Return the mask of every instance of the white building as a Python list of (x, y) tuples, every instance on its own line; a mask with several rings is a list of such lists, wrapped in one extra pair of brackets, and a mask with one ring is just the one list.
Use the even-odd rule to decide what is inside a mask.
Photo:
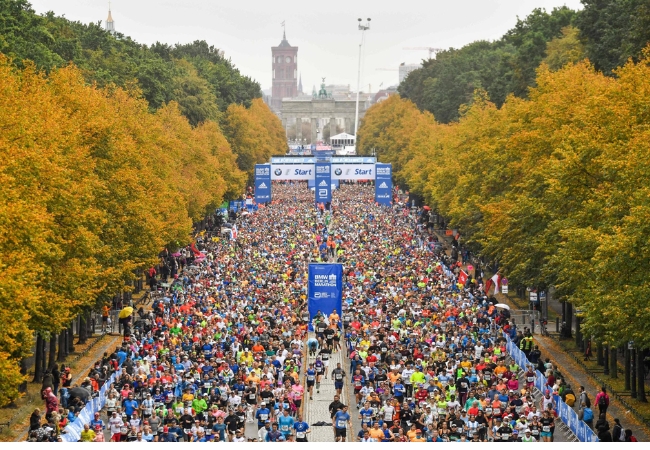
[(409, 64), (401, 63), (399, 67), (399, 83), (401, 84), (405, 78), (406, 78), (409, 73), (422, 67), (421, 64)]

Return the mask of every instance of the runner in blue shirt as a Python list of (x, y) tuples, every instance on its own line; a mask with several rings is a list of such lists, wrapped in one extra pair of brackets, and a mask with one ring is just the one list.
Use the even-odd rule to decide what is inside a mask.
[(284, 409), (282, 415), (278, 417), (279, 431), (283, 434), (285, 438), (290, 434), (294, 426), (294, 422), (295, 422), (293, 417), (289, 416), (289, 413), (288, 409)]
[(337, 411), (334, 417), (334, 421), (333, 425), (335, 433), (336, 442), (345, 442), (347, 434), (347, 428), (350, 424), (350, 416), (348, 412), (348, 406), (344, 405), (341, 410)]
[(298, 421), (295, 422), (293, 427), (296, 432), (296, 442), (307, 442), (307, 434), (311, 432), (309, 425), (303, 421), (302, 415), (298, 415)]
[(368, 427), (371, 427), (373, 421), (373, 417), (375, 413), (373, 409), (370, 406), (369, 402), (365, 402), (364, 406), (359, 412), (359, 418), (361, 421), (362, 425), (367, 423)]
[(316, 378), (316, 371), (314, 367), (314, 363), (310, 363), (308, 368), (306, 372), (307, 388), (308, 391), (310, 396), (310, 400), (313, 400), (313, 388), (315, 384)]
[(270, 418), (270, 410), (266, 407), (266, 403), (262, 402), (259, 409), (256, 412), (255, 417), (257, 418), (258, 422), (258, 430), (264, 427), (266, 422), (271, 419)]

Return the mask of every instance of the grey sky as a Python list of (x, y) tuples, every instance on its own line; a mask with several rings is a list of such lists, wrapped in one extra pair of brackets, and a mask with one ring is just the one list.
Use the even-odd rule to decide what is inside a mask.
[[(349, 84), (356, 91), (358, 48), (362, 34), (357, 27), (357, 18), (371, 18), (371, 29), (366, 32), (365, 54), (363, 58), (362, 90), (367, 91), (370, 83), (374, 92), (383, 81), (384, 87), (397, 83), (397, 71), (378, 71), (377, 68), (397, 68), (401, 62), (416, 63), (429, 55), (425, 50), (403, 50), (403, 47), (459, 47), (476, 40), (495, 40), (515, 25), (517, 16), (524, 17), (537, 7), (543, 7), (550, 11), (553, 7), (566, 5), (574, 9), (581, 9), (580, 0), (407, 0), (395, 1), (376, 0), (280, 1), (164, 0), (112, 0), (111, 7), (116, 29), (142, 43), (149, 44), (159, 41), (171, 44), (203, 39), (225, 51), (242, 73), (258, 80), (264, 90), (271, 86), (271, 46), (278, 45), (282, 37), (281, 21), (286, 21), (287, 38), (291, 45), (298, 46), (298, 71), (302, 74), (303, 88), (307, 92), (325, 76), (328, 84)], [(29, 0), (39, 14), (50, 10), (82, 23), (106, 21), (108, 0)]]

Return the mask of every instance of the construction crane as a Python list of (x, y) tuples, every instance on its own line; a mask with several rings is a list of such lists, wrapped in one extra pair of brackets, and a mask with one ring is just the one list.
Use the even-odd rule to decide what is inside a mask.
[(435, 54), (440, 52), (444, 50), (444, 49), (439, 48), (427, 47), (405, 47), (404, 50), (427, 50), (429, 53), (429, 58), (430, 60), (432, 58), (432, 54)]

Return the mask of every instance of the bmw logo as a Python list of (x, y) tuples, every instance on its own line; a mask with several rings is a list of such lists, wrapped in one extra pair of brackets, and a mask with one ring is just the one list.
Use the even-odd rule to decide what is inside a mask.
[(278, 176), (282, 175), (282, 169), (278, 168), (274, 170), (274, 172), (276, 176)]
[(340, 176), (342, 173), (342, 169), (338, 168), (336, 170), (335, 168), (335, 172), (334, 170), (335, 175)]

